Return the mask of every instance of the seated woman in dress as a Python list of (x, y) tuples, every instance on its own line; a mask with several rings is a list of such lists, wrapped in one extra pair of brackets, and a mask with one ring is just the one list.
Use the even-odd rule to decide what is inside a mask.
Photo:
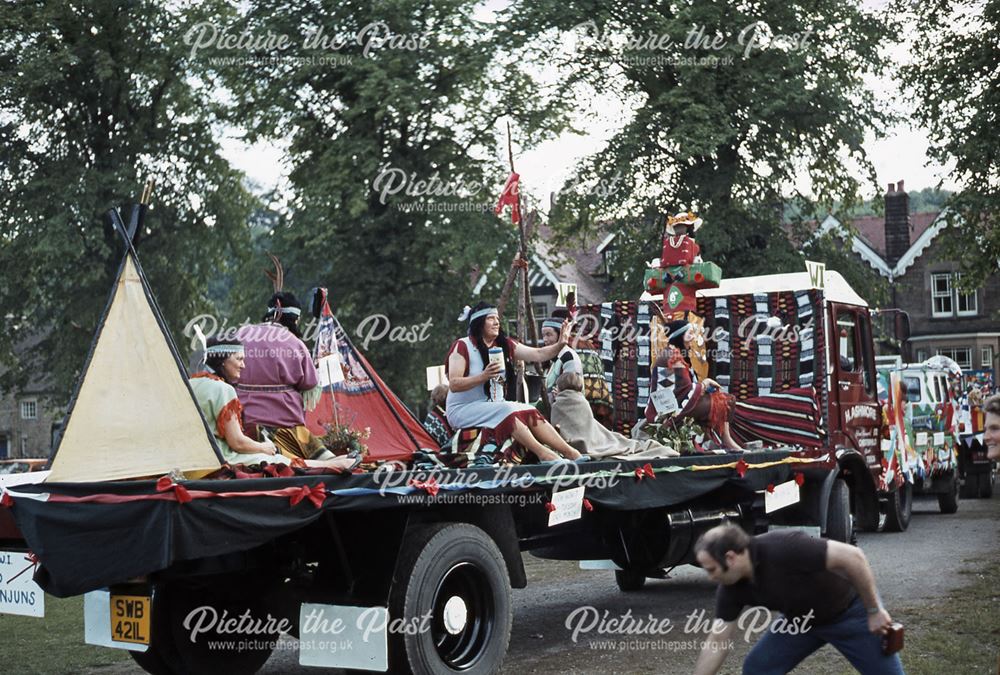
[(584, 379), (579, 373), (567, 372), (559, 376), (556, 385), (556, 394), (552, 409), (551, 420), (566, 441), (592, 458), (611, 457), (633, 460), (672, 457), (679, 456), (676, 451), (653, 440), (640, 440), (628, 438), (605, 427), (596, 420), (584, 393)]
[[(233, 385), (239, 381), (244, 367), (244, 346), (237, 340), (220, 340), (212, 337), (207, 343), (205, 369), (191, 376), (190, 384), (196, 400), (214, 434), (225, 461), (232, 464), (253, 464), (262, 462), (286, 464), (297, 463), (279, 453), (274, 443), (269, 440), (258, 442), (247, 436), (243, 428), (243, 409)], [(352, 469), (359, 463), (355, 458), (339, 457), (331, 460), (306, 460), (301, 463), (308, 467), (339, 469)]]
[(565, 442), (532, 405), (508, 401), (505, 390), (514, 391), (514, 359), (541, 363), (554, 358), (565, 345), (567, 328), (564, 323), (557, 343), (541, 348), (527, 347), (506, 336), (502, 329), (497, 308), (480, 302), (469, 314), (468, 336), (455, 341), (449, 351), (445, 367), (449, 382), (446, 410), (448, 422), (455, 429), (479, 427), (492, 430), (498, 445), (511, 437), (541, 461), (576, 460), (581, 458), (580, 453)]

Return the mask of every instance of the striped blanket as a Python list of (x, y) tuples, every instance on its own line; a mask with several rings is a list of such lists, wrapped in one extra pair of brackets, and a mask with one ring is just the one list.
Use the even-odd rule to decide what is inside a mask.
[(793, 445), (808, 447), (819, 447), (823, 445), (823, 433), (821, 429), (819, 409), (814, 388), (789, 388), (784, 392), (752, 397), (736, 401), (730, 422), (730, 431), (737, 442), (743, 444), (753, 441), (760, 440), (768, 444)]

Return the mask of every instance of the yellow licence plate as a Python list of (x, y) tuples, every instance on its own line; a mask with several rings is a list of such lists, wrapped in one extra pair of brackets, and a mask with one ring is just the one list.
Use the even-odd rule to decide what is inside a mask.
[(110, 606), (111, 636), (114, 641), (150, 645), (151, 609), (151, 596), (135, 595), (122, 595), (110, 594)]

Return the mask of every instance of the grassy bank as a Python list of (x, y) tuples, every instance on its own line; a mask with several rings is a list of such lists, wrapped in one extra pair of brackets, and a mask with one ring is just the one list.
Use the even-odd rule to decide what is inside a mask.
[(67, 673), (75, 673), (90, 667), (104, 666), (132, 660), (124, 651), (96, 647), (84, 644), (83, 597), (64, 599), (45, 596), (45, 618), (0, 615), (0, 671), (21, 674), (57, 675)]

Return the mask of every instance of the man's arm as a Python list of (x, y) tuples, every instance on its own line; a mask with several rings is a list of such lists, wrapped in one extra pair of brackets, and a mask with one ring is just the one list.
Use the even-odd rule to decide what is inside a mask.
[(868, 612), (868, 623), (870, 631), (874, 633), (883, 633), (892, 623), (891, 617), (881, 605), (878, 598), (875, 581), (869, 564), (864, 554), (859, 548), (834, 541), (827, 540), (827, 570), (838, 573), (847, 578), (857, 591)]
[[(736, 630), (736, 621), (723, 622), (717, 619), (713, 625), (712, 631), (706, 638), (696, 663), (694, 671), (695, 675), (714, 675), (718, 672), (728, 655), (730, 642)], [(718, 624), (722, 624), (721, 631)]]

